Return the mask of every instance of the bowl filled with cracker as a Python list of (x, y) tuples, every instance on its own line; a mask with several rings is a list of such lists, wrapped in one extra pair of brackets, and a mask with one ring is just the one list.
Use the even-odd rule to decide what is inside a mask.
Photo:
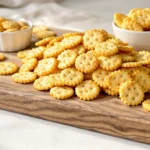
[(136, 50), (140, 50), (144, 49), (146, 50), (150, 50), (150, 13), (150, 8), (137, 8), (130, 10), (130, 11), (127, 15), (120, 13), (115, 13), (114, 16), (114, 20), (112, 24), (113, 30), (115, 37), (116, 37), (127, 43), (132, 46), (134, 46)]
[(5, 52), (11, 52), (18, 51), (24, 49), (28, 47), (30, 43), (32, 35), (32, 30), (33, 26), (31, 22), (25, 19), (17, 18), (19, 19), (12, 19), (8, 18), (0, 17), (0, 51)]

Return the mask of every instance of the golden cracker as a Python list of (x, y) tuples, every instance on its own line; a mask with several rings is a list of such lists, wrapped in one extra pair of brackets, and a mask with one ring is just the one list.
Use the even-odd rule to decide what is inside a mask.
[(94, 54), (90, 53), (84, 53), (80, 55), (79, 55), (76, 60), (75, 63), (76, 68), (80, 71), (84, 73), (90, 73), (94, 71), (98, 66), (98, 62), (97, 58)]
[(131, 75), (128, 73), (124, 71), (120, 70), (116, 71), (111, 73), (110, 74), (107, 79), (107, 83), (108, 81), (107, 85), (109, 85), (109, 89), (110, 89), (116, 93), (120, 91), (119, 90), (121, 85), (122, 84), (127, 81), (132, 80)]
[(121, 85), (119, 92), (120, 97), (122, 102), (127, 105), (135, 106), (139, 104), (143, 101), (144, 95), (144, 93), (140, 85), (134, 81), (127, 81)]
[(102, 43), (102, 42), (106, 41), (107, 38), (105, 36), (107, 35), (103, 34), (105, 33), (99, 30), (94, 29), (92, 30), (87, 30), (84, 35), (83, 38), (83, 43), (86, 49), (91, 50), (93, 50), (98, 43)]
[(122, 62), (122, 58), (118, 55), (114, 55), (109, 57), (101, 56), (97, 59), (99, 59), (99, 64), (100, 68), (102, 68), (109, 71), (109, 70), (112, 71), (110, 70), (115, 70), (121, 66)]
[(16, 73), (13, 75), (12, 76), (12, 80), (17, 83), (24, 84), (26, 84), (31, 83), (35, 81), (37, 77), (35, 73), (31, 72), (19, 72), (21, 73)]
[(75, 92), (77, 96), (78, 97), (82, 100), (88, 101), (91, 100), (95, 99), (99, 94), (100, 90), (100, 88), (94, 81), (90, 80), (85, 80), (87, 81), (84, 81), (77, 85), (75, 89)]
[(143, 102), (142, 103), (143, 108), (148, 111), (150, 111), (150, 99), (148, 99)]
[(37, 65), (38, 63), (37, 59), (36, 58), (32, 58), (28, 60), (20, 67), (19, 72), (26, 72), (33, 71)]
[(50, 74), (54, 72), (53, 71), (57, 68), (57, 60), (54, 58), (45, 58), (47, 59), (43, 59), (39, 61), (37, 66), (36, 67), (34, 71), (38, 76), (45, 76)]
[(95, 48), (95, 53), (99, 56), (110, 56), (115, 54), (118, 53), (118, 48), (116, 44), (109, 42), (102, 42), (104, 43), (97, 44)]
[(17, 72), (18, 68), (16, 64), (12, 62), (0, 62), (0, 75), (10, 75), (16, 72)]
[(61, 46), (65, 49), (69, 49), (74, 47), (75, 46), (76, 46), (82, 42), (82, 36), (77, 35), (75, 36), (70, 36), (66, 38), (64, 38), (61, 42)]
[(44, 76), (42, 77), (41, 77), (35, 80), (33, 86), (34, 88), (41, 91), (46, 90), (48, 90), (52, 88), (53, 87), (55, 86), (52, 84), (49, 76)]
[(65, 86), (66, 87), (55, 87), (51, 88), (50, 92), (50, 96), (51, 96), (56, 99), (63, 100), (71, 97), (72, 95), (73, 97), (74, 92), (73, 88)]
[(62, 71), (60, 77), (61, 75), (61, 80), (63, 81), (65, 85), (70, 86), (74, 86), (82, 82), (84, 78), (84, 77), (83, 73), (80, 72), (74, 68), (69, 68), (65, 69)]
[(77, 57), (77, 53), (75, 51), (69, 50), (67, 50), (63, 52), (58, 56), (57, 61), (58, 59), (58, 68), (61, 69), (65, 69), (73, 65), (74, 64)]

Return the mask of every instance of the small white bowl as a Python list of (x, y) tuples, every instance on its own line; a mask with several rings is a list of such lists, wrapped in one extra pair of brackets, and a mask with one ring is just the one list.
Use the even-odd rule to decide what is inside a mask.
[(122, 40), (122, 41), (127, 43), (135, 48), (135, 50), (150, 50), (150, 31), (139, 31), (141, 32), (136, 31), (132, 31), (123, 29), (116, 26), (114, 22), (112, 24), (113, 30), (115, 37), (116, 37)]
[(5, 52), (13, 52), (18, 51), (24, 49), (28, 47), (31, 41), (32, 34), (32, 30), (33, 26), (31, 22), (27, 20), (23, 19), (12, 19), (10, 20), (18, 21), (22, 21), (28, 24), (29, 26), (30, 27), (24, 30), (20, 30), (13, 32), (0, 32), (0, 51)]

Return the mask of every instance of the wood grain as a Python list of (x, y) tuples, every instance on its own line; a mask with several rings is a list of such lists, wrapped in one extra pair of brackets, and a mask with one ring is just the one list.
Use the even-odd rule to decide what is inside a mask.
[[(2, 109), (27, 115), (48, 120), (70, 125), (90, 130), (101, 132), (107, 134), (129, 139), (141, 142), (150, 144), (150, 113), (146, 112), (141, 106), (131, 107), (125, 106), (127, 105), (122, 104), (118, 97), (113, 97), (105, 95), (106, 94), (101, 94), (96, 100), (87, 102), (79, 100), (78, 98), (74, 97), (70, 99), (62, 101), (54, 99), (50, 97), (48, 92), (43, 92), (37, 91), (33, 88), (32, 84), (24, 85), (19, 84), (15, 83), (11, 80), (11, 76), (0, 76), (0, 109)], [(15, 53), (13, 54), (8, 53), (6, 54), (8, 61), (16, 62), (19, 66), (21, 62), (17, 58)], [(150, 98), (150, 95), (146, 95), (147, 98)]]

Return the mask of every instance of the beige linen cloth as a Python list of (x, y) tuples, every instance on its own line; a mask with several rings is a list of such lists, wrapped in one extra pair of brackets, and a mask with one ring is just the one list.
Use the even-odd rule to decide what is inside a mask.
[[(59, 1), (60, 2), (64, 0), (17, 0), (0, 0), (0, 6), (1, 6), (0, 10), (0, 14), (1, 16), (12, 17), (16, 18), (17, 17), (23, 17), (30, 20), (36, 25), (43, 25), (41, 24), (47, 25), (51, 27), (67, 29), (76, 30), (84, 30), (92, 28), (104, 28), (108, 30), (110, 30), (111, 26), (108, 22), (99, 16), (97, 15), (93, 15), (93, 14), (82, 11), (65, 8), (59, 5)], [(1, 7), (5, 5), (5, 8)]]

